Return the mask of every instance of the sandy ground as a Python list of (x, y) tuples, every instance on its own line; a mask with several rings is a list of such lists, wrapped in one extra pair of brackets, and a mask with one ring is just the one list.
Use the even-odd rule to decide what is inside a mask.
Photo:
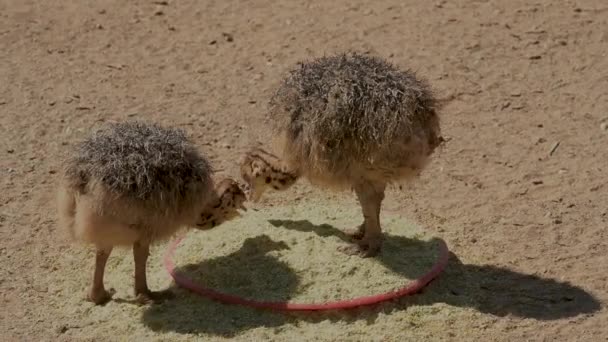
[[(190, 234), (185, 237), (174, 257), (180, 273), (184, 273), (202, 285), (256, 300), (310, 303), (342, 300), (397, 290), (428, 272), (438, 260), (439, 252), (438, 243), (425, 236), (425, 231), (410, 224), (401, 217), (383, 214), (385, 240), (384, 251), (376, 258), (357, 259), (338, 251), (338, 247), (352, 240), (339, 229), (353, 227), (361, 223), (361, 214), (355, 203), (336, 201), (321, 202), (307, 198), (304, 202), (296, 202), (289, 205), (267, 207), (251, 212), (241, 219), (229, 222), (206, 234)], [(205, 255), (205, 260), (201, 260), (201, 253)]]
[[(4, 340), (224, 340), (286, 340), (547, 341), (600, 341), (608, 337), (607, 215), (606, 173), (608, 168), (608, 4), (602, 0), (574, 1), (472, 0), (444, 1), (223, 1), (0, 1), (0, 330)], [(99, 308), (83, 301), (93, 262), (91, 250), (67, 244), (55, 218), (53, 189), (61, 153), (99, 122), (132, 118), (151, 120), (185, 128), (209, 156), (220, 174), (236, 174), (236, 160), (252, 143), (268, 140), (264, 121), (267, 99), (285, 71), (299, 60), (347, 50), (365, 51), (384, 57), (429, 79), (444, 102), (443, 128), (448, 141), (418, 182), (404, 190), (389, 192), (386, 204), (429, 235), (445, 239), (453, 253), (446, 272), (421, 294), (371, 308), (342, 313), (288, 315), (218, 304), (176, 289), (160, 264), (165, 245), (156, 247), (149, 266), (150, 285), (155, 288), (173, 288), (178, 295), (174, 302), (142, 307), (131, 304), (132, 253), (117, 250), (109, 261), (107, 283), (117, 289), (116, 301)], [(222, 226), (196, 255), (182, 255), (183, 263), (205, 268), (218, 285), (246, 270), (235, 259), (252, 257), (261, 270), (284, 285), (262, 293), (279, 296), (306, 282), (320, 291), (345, 259), (328, 252), (325, 264), (312, 258), (308, 276), (300, 278), (289, 269), (299, 266), (288, 250), (274, 251), (279, 227), (257, 226), (258, 237)], [(317, 198), (320, 203), (338, 202), (355, 214), (356, 206), (350, 194), (323, 195), (302, 183), (291, 193), (266, 199), (260, 206), (283, 208), (297, 198)], [(342, 226), (295, 232), (285, 241), (306, 259), (305, 248), (331, 247)], [(255, 284), (269, 282), (258, 273)], [(412, 239), (402, 247), (414, 248)], [(256, 212), (248, 220), (260, 220)]]

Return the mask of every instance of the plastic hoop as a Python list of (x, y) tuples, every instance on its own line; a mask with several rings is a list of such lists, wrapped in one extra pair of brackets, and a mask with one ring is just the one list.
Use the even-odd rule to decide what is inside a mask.
[(437, 261), (427, 273), (400, 289), (385, 293), (338, 301), (323, 303), (313, 303), (309, 304), (284, 302), (271, 302), (257, 301), (236, 296), (224, 293), (199, 285), (191, 279), (177, 272), (173, 260), (173, 256), (184, 236), (180, 236), (171, 243), (164, 258), (165, 267), (174, 280), (178, 285), (191, 291), (197, 294), (211, 299), (230, 304), (244, 305), (256, 308), (268, 309), (286, 311), (312, 311), (327, 310), (350, 309), (362, 306), (371, 305), (409, 295), (417, 293), (427, 285), (441, 273), (447, 265), (449, 257), (449, 251), (446, 243), (442, 240), (438, 240), (439, 244), (439, 256)]

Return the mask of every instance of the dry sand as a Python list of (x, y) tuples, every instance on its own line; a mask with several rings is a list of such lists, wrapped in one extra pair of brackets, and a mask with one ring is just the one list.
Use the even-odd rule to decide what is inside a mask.
[[(0, 330), (4, 340), (243, 340), (293, 340), (540, 341), (599, 341), (608, 337), (607, 216), (606, 173), (608, 169), (608, 5), (602, 0), (561, 1), (485, 0), (432, 1), (189, 1), (0, 1), (0, 306)], [(175, 288), (161, 264), (164, 244), (155, 248), (149, 266), (151, 288), (173, 288), (178, 299), (161, 305), (140, 307), (130, 303), (133, 267), (131, 251), (116, 251), (109, 260), (107, 284), (117, 289), (116, 300), (101, 308), (82, 301), (92, 273), (93, 254), (87, 249), (68, 245), (56, 223), (53, 194), (59, 159), (63, 151), (101, 121), (138, 118), (185, 128), (210, 157), (220, 174), (236, 175), (236, 161), (253, 142), (266, 140), (265, 104), (284, 72), (299, 60), (347, 50), (365, 51), (388, 58), (399, 66), (413, 68), (433, 84), (444, 103), (443, 126), (448, 142), (416, 184), (388, 194), (386, 205), (425, 234), (420, 238), (441, 237), (453, 252), (447, 270), (420, 295), (353, 312), (288, 315), (215, 303)], [(350, 214), (358, 209), (351, 195), (325, 196), (303, 182), (289, 193), (267, 199), (248, 218), (205, 235), (190, 233), (184, 246), (201, 249), (181, 256), (180, 265), (194, 264), (207, 269), (205, 280), (236, 292), (254, 285), (255, 294), (306, 300), (324, 292), (344, 296), (370, 290), (365, 286), (340, 287), (330, 282), (356, 265), (334, 251), (340, 232), (320, 224), (347, 224), (305, 210), (280, 216), (297, 199), (316, 200), (326, 206), (336, 202)], [(387, 288), (400, 278), (382, 258), (359, 263), (357, 268), (384, 273)], [(260, 214), (272, 211), (277, 216), (310, 221), (297, 230), (269, 225)], [(420, 249), (418, 261), (414, 249), (407, 257), (413, 267), (427, 260), (428, 249)], [(256, 263), (264, 273), (247, 272), (239, 261)], [(415, 242), (394, 242), (393, 248), (412, 249)], [(408, 229), (393, 234), (407, 237), (414, 233)], [(252, 227), (240, 227), (247, 222), (260, 222)], [(289, 247), (267, 241), (264, 235)]]

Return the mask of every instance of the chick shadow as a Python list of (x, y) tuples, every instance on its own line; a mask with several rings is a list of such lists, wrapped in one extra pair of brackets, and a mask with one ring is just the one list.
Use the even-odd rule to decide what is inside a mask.
[[(263, 299), (269, 301), (287, 301), (293, 296), (300, 282), (298, 277), (288, 265), (268, 253), (275, 251), (285, 250), (289, 248), (284, 242), (277, 242), (264, 235), (246, 239), (240, 249), (231, 254), (176, 268), (177, 273), (185, 275), (200, 285), (230, 294), (252, 299)], [(285, 324), (288, 318), (280, 313), (267, 310), (260, 310), (238, 305), (228, 305), (196, 295), (173, 284), (169, 290), (176, 294), (174, 299), (148, 307), (143, 314), (142, 321), (151, 330), (159, 332), (175, 332), (183, 334), (207, 334), (232, 337), (240, 332), (258, 327), (279, 327)]]
[[(473, 308), (483, 313), (501, 317), (509, 315), (519, 317), (547, 321), (573, 317), (596, 312), (601, 309), (600, 302), (591, 294), (579, 287), (552, 279), (512, 271), (508, 269), (489, 265), (471, 265), (462, 263), (451, 251), (447, 267), (431, 284), (421, 291), (420, 295), (403, 297), (394, 303), (390, 303), (380, 310), (385, 312), (395, 309), (403, 309), (412, 305), (429, 305), (439, 302), (458, 307), (466, 307)], [(409, 279), (417, 278), (430, 270), (438, 255), (438, 240), (423, 241), (400, 236), (385, 234), (383, 247), (376, 260), (386, 268)], [(306, 232), (313, 232), (322, 237), (334, 236), (351, 243), (351, 238), (339, 229), (328, 224), (316, 225), (306, 220), (295, 221), (291, 220), (270, 220), (272, 226)], [(372, 315), (367, 317), (370, 321), (374, 319)]]

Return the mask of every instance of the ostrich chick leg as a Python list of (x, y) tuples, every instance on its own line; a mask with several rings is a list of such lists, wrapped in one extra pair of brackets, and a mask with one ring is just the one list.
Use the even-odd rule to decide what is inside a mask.
[(104, 286), (104, 277), (105, 267), (108, 259), (111, 253), (112, 249), (111, 247), (105, 248), (98, 247), (96, 252), (95, 267), (94, 273), (93, 282), (88, 295), (88, 300), (98, 305), (104, 304), (109, 301), (114, 293), (114, 290), (107, 291)]
[(360, 254), (363, 257), (373, 257), (379, 252), (382, 242), (382, 234), (379, 216), (386, 186), (384, 183), (376, 183), (365, 181), (358, 184), (354, 187), (364, 215), (364, 222), (359, 229), (359, 233), (352, 236), (356, 239), (359, 234), (363, 236), (353, 244), (340, 248), (340, 250), (350, 255)]
[(154, 292), (150, 291), (147, 284), (146, 267), (149, 254), (149, 243), (136, 242), (133, 246), (133, 251), (135, 267), (135, 291), (136, 301), (142, 304), (147, 304), (159, 300), (160, 300), (172, 297), (169, 292)]

